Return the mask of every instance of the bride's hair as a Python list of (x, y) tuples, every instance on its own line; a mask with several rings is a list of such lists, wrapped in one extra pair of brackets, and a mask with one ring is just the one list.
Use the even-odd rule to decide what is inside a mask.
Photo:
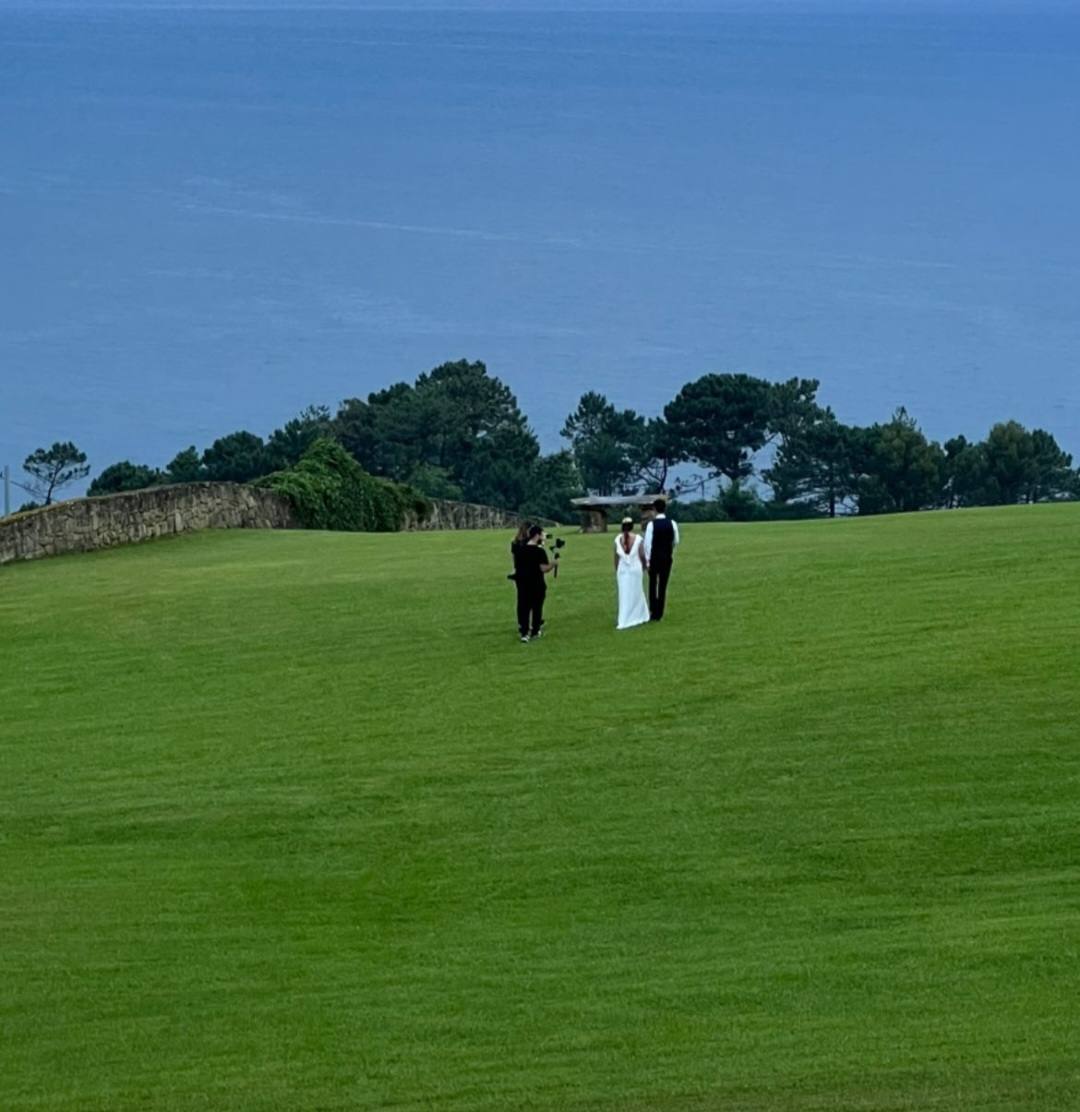
[(632, 531), (634, 524), (632, 519), (626, 516), (621, 523), (621, 529), (624, 533)]

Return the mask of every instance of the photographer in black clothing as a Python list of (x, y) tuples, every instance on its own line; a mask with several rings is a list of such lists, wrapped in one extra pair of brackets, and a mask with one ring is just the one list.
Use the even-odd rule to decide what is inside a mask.
[(524, 643), (542, 635), (544, 601), (546, 597), (545, 576), (553, 571), (555, 566), (544, 547), (545, 533), (541, 526), (533, 525), (528, 530), (528, 538), (525, 544), (519, 544), (516, 537), (511, 547), (515, 566), (514, 579), (517, 590), (517, 612), (520, 640)]

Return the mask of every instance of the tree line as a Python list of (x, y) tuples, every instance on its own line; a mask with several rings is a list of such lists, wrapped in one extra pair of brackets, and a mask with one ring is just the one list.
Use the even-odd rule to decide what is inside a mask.
[[(898, 408), (887, 421), (866, 426), (846, 425), (817, 400), (819, 380), (798, 378), (775, 382), (743, 374), (707, 374), (683, 386), (658, 417), (620, 408), (595, 390), (584, 393), (560, 429), (567, 446), (546, 456), (511, 390), (481, 363), (463, 360), (443, 364), (415, 379), (342, 402), (336, 411), (313, 404), (265, 438), (247, 430), (228, 433), (201, 451), (190, 444), (161, 469), (125, 460), (108, 466), (91, 482), (90, 495), (140, 489), (157, 484), (205, 481), (248, 482), (294, 466), (319, 438), (334, 439), (368, 474), (406, 484), (427, 497), (487, 504), (539, 517), (565, 518), (570, 499), (588, 493), (603, 495), (666, 491), (678, 500), (683, 517), (715, 520), (876, 513), (1080, 498), (1080, 475), (1050, 433), (1009, 420), (995, 424), (981, 442), (957, 436), (941, 444), (927, 438), (907, 410)], [(85, 456), (70, 442), (39, 450), (25, 461), (36, 494), (46, 505), (62, 486), (88, 474)], [(697, 497), (712, 484), (718, 491), (714, 498)], [(686, 467), (698, 469), (688, 480)]]

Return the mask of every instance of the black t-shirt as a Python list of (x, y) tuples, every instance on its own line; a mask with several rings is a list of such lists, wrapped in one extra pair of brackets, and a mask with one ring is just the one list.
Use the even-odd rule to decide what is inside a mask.
[(520, 547), (515, 555), (515, 563), (518, 585), (525, 589), (536, 590), (545, 588), (544, 574), (540, 569), (550, 562), (548, 552), (540, 545), (528, 545)]

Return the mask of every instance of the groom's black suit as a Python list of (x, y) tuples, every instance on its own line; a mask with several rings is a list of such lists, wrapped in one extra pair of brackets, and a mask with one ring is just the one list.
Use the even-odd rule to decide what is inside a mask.
[(658, 621), (663, 618), (666, 600), (666, 591), (672, 568), (675, 543), (675, 529), (673, 524), (665, 515), (651, 521), (651, 551), (649, 557), (649, 608), (652, 621)]

